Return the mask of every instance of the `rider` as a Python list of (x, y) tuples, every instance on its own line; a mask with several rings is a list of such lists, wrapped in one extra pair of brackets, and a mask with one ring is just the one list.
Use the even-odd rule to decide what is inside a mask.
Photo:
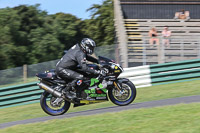
[(88, 38), (83, 38), (80, 44), (78, 44), (74, 45), (71, 49), (70, 48), (67, 52), (56, 65), (56, 71), (57, 75), (63, 79), (73, 79), (73, 81), (69, 84), (67, 86), (64, 92), (68, 98), (73, 99), (71, 98), (76, 98), (76, 95), (70, 92), (70, 89), (76, 86), (77, 82), (80, 81), (78, 82), (85, 80), (84, 76), (76, 71), (77, 67), (77, 65), (79, 65), (82, 71), (91, 73), (97, 75), (101, 74), (104, 75), (105, 75), (105, 71), (103, 70), (94, 70), (87, 66), (86, 61), (87, 60), (97, 63), (98, 63), (98, 60), (90, 55), (93, 54), (94, 50), (94, 49), (96, 46), (96, 44), (92, 39)]

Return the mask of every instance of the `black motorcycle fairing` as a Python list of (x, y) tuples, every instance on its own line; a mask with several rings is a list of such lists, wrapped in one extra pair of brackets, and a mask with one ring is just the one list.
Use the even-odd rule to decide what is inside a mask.
[(114, 63), (114, 61), (108, 58), (101, 56), (99, 56), (99, 64), (104, 65), (111, 65), (109, 64)]

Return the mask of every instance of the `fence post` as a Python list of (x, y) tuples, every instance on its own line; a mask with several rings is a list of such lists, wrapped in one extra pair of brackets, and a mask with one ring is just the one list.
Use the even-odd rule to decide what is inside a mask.
[(146, 48), (147, 44), (146, 46), (146, 41), (143, 37), (143, 65), (146, 65), (146, 57), (147, 59), (146, 52)]
[(184, 46), (183, 41), (182, 39), (180, 46), (181, 44), (181, 60), (184, 60)]
[(27, 80), (27, 64), (24, 64), (23, 67), (23, 79), (25, 83)]

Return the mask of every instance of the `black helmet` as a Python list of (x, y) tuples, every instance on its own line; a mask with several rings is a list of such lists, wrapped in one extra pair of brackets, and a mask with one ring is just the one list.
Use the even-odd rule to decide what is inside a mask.
[(83, 38), (83, 39), (80, 44), (81, 49), (86, 53), (89, 54), (93, 54), (94, 50), (95, 46), (96, 48), (96, 44), (92, 39), (88, 38)]

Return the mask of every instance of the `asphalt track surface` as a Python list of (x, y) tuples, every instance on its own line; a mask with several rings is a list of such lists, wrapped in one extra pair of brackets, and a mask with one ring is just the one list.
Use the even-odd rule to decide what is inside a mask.
[(200, 102), (200, 95), (194, 95), (196, 96), (191, 96), (175, 98), (159, 100), (155, 101), (144, 102), (138, 103), (134, 103), (127, 106), (115, 106), (103, 108), (91, 110), (77, 112), (67, 113), (63, 115), (57, 116), (50, 116), (37, 118), (24, 120), (16, 121), (0, 124), (0, 129), (1, 129), (13, 126), (15, 125), (32, 123), (41, 122), (48, 121), (46, 120), (58, 119), (69, 118), (78, 116), (82, 116), (98, 114), (110, 112), (118, 112), (126, 110), (134, 109), (147, 108), (158, 107), (162, 106), (173, 105), (182, 103), (187, 104), (196, 102)]

